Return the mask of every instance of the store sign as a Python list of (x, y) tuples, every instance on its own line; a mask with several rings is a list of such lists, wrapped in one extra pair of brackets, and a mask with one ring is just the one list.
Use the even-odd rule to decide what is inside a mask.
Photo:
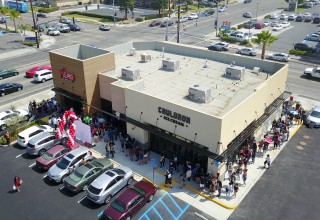
[(63, 69), (59, 70), (60, 74), (60, 78), (62, 78), (66, 80), (67, 81), (71, 82), (75, 82), (75, 75), (71, 73), (66, 71), (64, 67)]
[(172, 111), (165, 108), (159, 107), (158, 108), (158, 112), (163, 115), (163, 117), (164, 119), (173, 123), (184, 127), (186, 122), (186, 124), (189, 124), (191, 123), (190, 117), (188, 117), (179, 113), (175, 112)]

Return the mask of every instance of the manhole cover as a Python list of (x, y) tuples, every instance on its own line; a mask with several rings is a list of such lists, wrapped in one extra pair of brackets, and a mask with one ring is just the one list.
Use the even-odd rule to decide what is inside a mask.
[(304, 135), (303, 138), (308, 139), (311, 137), (307, 135)]
[(300, 146), (295, 147), (299, 150), (302, 150), (305, 149), (301, 146)]
[(306, 145), (306, 142), (301, 141), (300, 144), (302, 145)]

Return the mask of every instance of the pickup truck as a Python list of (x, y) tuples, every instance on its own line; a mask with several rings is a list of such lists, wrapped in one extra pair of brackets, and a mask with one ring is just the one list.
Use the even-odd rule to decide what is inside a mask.
[(306, 68), (304, 72), (304, 76), (305, 74), (308, 78), (311, 77), (320, 78), (320, 67), (315, 67), (317, 68)]

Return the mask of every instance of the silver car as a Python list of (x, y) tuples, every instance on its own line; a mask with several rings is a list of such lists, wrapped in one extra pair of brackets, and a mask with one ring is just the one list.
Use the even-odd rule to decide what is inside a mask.
[(129, 168), (124, 166), (120, 166), (116, 168), (109, 170), (102, 174), (96, 179), (92, 182), (88, 188), (85, 196), (95, 203), (100, 204), (105, 204), (109, 203), (112, 196), (113, 196), (124, 187), (132, 182), (133, 176), (133, 171)]
[(285, 53), (275, 53), (271, 54), (268, 54), (266, 57), (266, 59), (275, 60), (284, 62), (288, 62), (290, 59), (290, 55)]
[(307, 124), (307, 126), (312, 128), (317, 127), (319, 128), (320, 126), (320, 106), (317, 106), (311, 110), (306, 120)]
[(236, 52), (239, 54), (254, 56), (258, 55), (257, 54), (257, 53), (256, 49), (252, 48), (243, 48), (239, 50)]
[(81, 146), (80, 147), (73, 150), (62, 158), (54, 165), (48, 170), (48, 175), (49, 180), (52, 180), (58, 183), (60, 183), (64, 181), (68, 176), (71, 173), (78, 167), (82, 164), (83, 159), (87, 161), (94, 159), (91, 152), (87, 147)]
[(36, 155), (40, 156), (42, 155), (48, 150), (59, 143), (64, 144), (67, 142), (67, 138), (66, 137), (60, 138), (57, 139), (55, 136), (56, 132), (46, 131), (48, 132), (43, 132), (30, 140), (27, 145), (26, 152), (30, 155)]

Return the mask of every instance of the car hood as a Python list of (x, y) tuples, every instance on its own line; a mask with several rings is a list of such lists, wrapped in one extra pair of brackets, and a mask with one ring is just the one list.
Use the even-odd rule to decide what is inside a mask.
[(57, 166), (56, 164), (54, 165), (49, 169), (48, 174), (50, 174), (52, 176), (57, 176), (59, 175), (64, 171), (66, 170), (63, 170), (58, 167)]
[(304, 72), (307, 73), (312, 73), (313, 72), (313, 68), (306, 68)]
[(66, 183), (72, 186), (74, 186), (80, 183), (80, 181), (75, 181), (70, 178), (70, 176), (68, 176), (65, 180)]
[(39, 159), (38, 157), (36, 161), (41, 164), (44, 165), (46, 165), (52, 162), (52, 160), (48, 160), (50, 161), (44, 159), (41, 157), (39, 157)]

